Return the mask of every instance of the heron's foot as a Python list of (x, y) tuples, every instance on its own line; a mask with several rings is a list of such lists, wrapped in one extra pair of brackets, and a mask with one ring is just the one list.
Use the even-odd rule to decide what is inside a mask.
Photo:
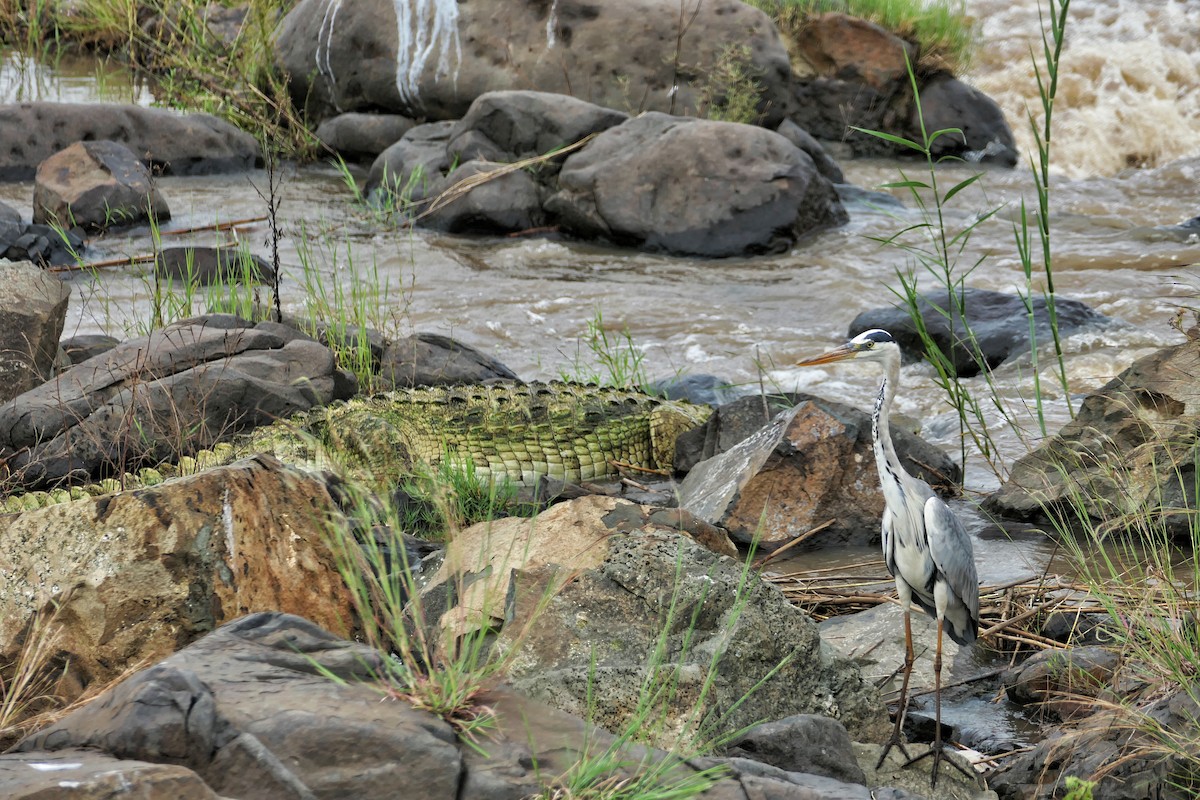
[(876, 771), (882, 767), (888, 755), (893, 748), (898, 748), (909, 764), (913, 761), (905, 747), (900, 735), (898, 726), (889, 740), (885, 743), (875, 767)]
[(978, 774), (961, 764), (958, 759), (951, 757), (948, 752), (949, 748), (941, 742), (935, 742), (929, 750), (907, 760), (902, 766), (906, 768), (928, 757), (932, 757), (931, 788), (936, 787), (941, 762), (944, 760), (973, 782), (978, 780)]

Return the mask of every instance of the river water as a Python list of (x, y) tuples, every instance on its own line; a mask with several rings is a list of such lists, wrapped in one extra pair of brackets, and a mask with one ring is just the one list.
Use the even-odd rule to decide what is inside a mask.
[[(499, 239), (461, 238), (382, 225), (358, 207), (336, 169), (317, 165), (282, 169), (282, 304), (297, 313), (311, 296), (301, 275), (306, 260), (325, 291), (366, 287), (372, 322), (393, 334), (427, 331), (449, 335), (493, 355), (526, 379), (585, 374), (596, 366), (594, 356), (580, 341), (598, 314), (611, 335), (627, 331), (650, 377), (707, 373), (757, 389), (801, 389), (869, 408), (878, 378), (856, 365), (799, 371), (786, 365), (842, 341), (851, 318), (863, 310), (893, 303), (897, 271), (913, 269), (903, 253), (874, 242), (920, 220), (916, 211), (853, 206), (849, 225), (816, 236), (783, 255), (704, 262), (538, 238)], [(1068, 29), (1054, 133), (1051, 225), (1056, 289), (1124, 322), (1124, 326), (1065, 340), (1066, 372), (1073, 399), (1100, 386), (1142, 355), (1183, 338), (1170, 324), (1179, 309), (1200, 305), (1200, 241), (1160, 229), (1200, 214), (1200, 18), (1189, 0), (1075, 0)], [(1035, 204), (1029, 169), (986, 170), (975, 186), (952, 199), (946, 218), (954, 231), (997, 209), (977, 227), (958, 262), (971, 273), (967, 285), (1004, 291), (1026, 288), (1014, 245), (1013, 223), (1020, 200)], [(1028, 157), (1027, 104), (1038, 105), (1029, 48), (1040, 48), (1038, 9), (1034, 0), (968, 0), (968, 9), (980, 19), (985, 44), (966, 79), (999, 101)], [(149, 278), (135, 266), (67, 276), (75, 291), (65, 334), (105, 332), (122, 337), (148, 318)], [(84, 63), (15, 69), (12, 59), (0, 71), (2, 99), (150, 101), (146, 90), (119, 73)], [(159, 186), (174, 212), (168, 230), (262, 215), (265, 174), (163, 179)], [(1000, 456), (990, 465), (975, 452), (968, 455), (967, 489), (978, 492), (992, 489), (1008, 464), (1037, 442), (1030, 360), (1027, 356), (996, 369), (993, 380), (1021, 434), (992, 419)], [(983, 583), (997, 584), (1042, 571), (1053, 546), (1040, 536), (1002, 534), (959, 504), (974, 532)], [(905, 368), (896, 409), (920, 426), (923, 436), (958, 454), (959, 426), (924, 364)], [(1070, 417), (1046, 348), (1042, 348), (1041, 399), (1051, 433)], [(90, 241), (90, 261), (149, 252), (145, 229)], [(842, 164), (850, 182), (869, 189), (900, 177), (896, 162), (856, 161)], [(31, 184), (0, 184), (0, 198), (30, 216)], [(252, 223), (238, 234), (254, 252), (268, 254), (266, 223)], [(974, 166), (940, 168), (938, 178), (945, 188), (977, 172)], [(215, 236), (204, 232), (171, 240), (213, 245)], [(981, 377), (967, 382), (972, 392), (988, 397)], [(877, 556), (847, 551), (846, 563)], [(938, 284), (925, 274), (919, 285), (932, 291)]]

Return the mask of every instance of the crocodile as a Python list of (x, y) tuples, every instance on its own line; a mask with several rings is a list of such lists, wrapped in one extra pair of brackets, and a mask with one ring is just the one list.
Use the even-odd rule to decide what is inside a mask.
[(348, 400), (296, 414), (171, 463), (165, 463), (92, 483), (13, 495), (0, 500), (0, 513), (12, 513), (79, 498), (145, 487), (261, 453), (271, 454), (284, 463), (313, 471), (327, 471), (377, 487), (393, 485), (418, 464), (471, 464), (480, 477), (527, 484), (544, 475), (571, 483), (615, 477), (620, 467), (669, 473), (672, 467), (676, 440), (680, 434), (705, 422), (711, 413), (710, 407), (656, 397), (633, 390), (579, 383), (498, 381), (481, 385), (401, 389)]

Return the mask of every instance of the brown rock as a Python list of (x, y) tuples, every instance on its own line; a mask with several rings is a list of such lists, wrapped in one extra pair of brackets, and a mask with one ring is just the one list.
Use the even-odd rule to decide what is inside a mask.
[[(504, 620), (514, 571), (532, 569), (551, 564), (562, 568), (563, 579), (573, 571), (597, 567), (607, 555), (607, 539), (614, 534), (640, 530), (676, 530), (694, 536), (704, 547), (726, 555), (737, 556), (737, 551), (724, 532), (693, 517), (686, 511), (653, 508), (606, 496), (592, 495), (557, 504), (534, 519), (508, 518), (480, 523), (457, 533), (449, 543), (444, 561), (426, 585), (425, 596), (430, 597), (451, 593), (457, 604), (442, 615), (441, 625), (460, 635), (479, 626), (496, 624)], [(444, 602), (436, 599), (430, 607), (444, 607)]]
[(905, 53), (915, 63), (917, 48), (873, 22), (839, 13), (828, 13), (811, 18), (799, 32), (795, 41), (798, 54), (816, 75), (864, 84), (879, 92), (889, 94), (897, 88), (897, 82), (907, 80)]
[[(754, 540), (770, 550), (820, 527), (820, 532), (805, 540), (805, 547), (878, 544), (881, 536), (880, 522), (884, 504), (873, 453), (870, 416), (851, 406), (800, 393), (770, 399), (767, 403), (770, 414), (784, 408), (767, 426), (763, 425), (764, 401), (757, 397), (747, 397), (721, 407), (704, 428), (682, 436), (677, 457), (689, 462), (705, 456), (689, 473), (679, 488), (680, 505), (702, 518), (727, 530), (736, 541), (747, 543)], [(957, 480), (958, 468), (943, 452), (899, 427), (893, 431), (894, 442), (905, 469), (941, 489)]]
[(258, 610), (279, 609), (302, 614), (335, 631), (346, 632), (351, 609), (342, 583), (323, 541), (334, 505), (323, 483), (267, 457), (258, 457), (152, 488), (64, 503), (16, 515), (0, 516), (0, 551), (6, 560), (0, 578), (0, 663), (11, 663), (26, 623), (55, 599), (63, 603), (55, 621), (61, 626), (57, 649), (76, 686), (113, 679), (130, 664), (163, 657), (227, 620)]
[(150, 219), (161, 221), (171, 218), (169, 208), (153, 184), (149, 171), (128, 147), (113, 141), (85, 141), (76, 143), (42, 161), (37, 170), (33, 203), (33, 222), (100, 230)]

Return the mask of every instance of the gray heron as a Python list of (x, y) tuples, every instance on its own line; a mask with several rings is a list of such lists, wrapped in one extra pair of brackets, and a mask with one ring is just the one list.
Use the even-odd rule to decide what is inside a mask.
[[(876, 329), (865, 331), (841, 346), (822, 355), (797, 362), (795, 366), (814, 366), (852, 359), (880, 362), (884, 373), (873, 411), (873, 448), (885, 503), (882, 524), (882, 548), (888, 572), (893, 576), (904, 617), (906, 647), (900, 703), (893, 732), (875, 767), (880, 767), (893, 747), (899, 747), (907, 760), (905, 767), (931, 755), (933, 760), (932, 786), (936, 786), (939, 764), (944, 756), (941, 735), (941, 677), (943, 631), (963, 646), (976, 640), (979, 620), (978, 580), (971, 539), (959, 520), (927, 483), (906, 473), (899, 460), (889, 431), (889, 415), (900, 377), (901, 353), (898, 343), (886, 331)], [(910, 610), (913, 601), (937, 621), (937, 640), (934, 662), (936, 716), (935, 739), (930, 751), (911, 759), (901, 740), (914, 657)], [(975, 778), (953, 759), (946, 758), (955, 768)]]

